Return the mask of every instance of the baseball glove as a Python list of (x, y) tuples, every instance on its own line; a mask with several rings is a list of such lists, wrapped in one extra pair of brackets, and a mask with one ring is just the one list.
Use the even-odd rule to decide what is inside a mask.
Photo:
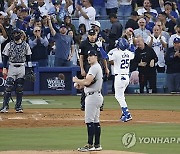
[(35, 72), (34, 74), (33, 70), (29, 70), (28, 72), (27, 70), (26, 76), (25, 74), (24, 78), (26, 81), (35, 82)]

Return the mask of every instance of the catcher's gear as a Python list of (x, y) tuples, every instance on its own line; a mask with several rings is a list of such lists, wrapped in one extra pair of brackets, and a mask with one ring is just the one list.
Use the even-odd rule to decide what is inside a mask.
[(24, 78), (26, 81), (35, 82), (35, 74), (31, 68), (28, 72), (27, 70), (26, 76), (25, 74)]
[(124, 38), (119, 38), (117, 43), (116, 46), (117, 48), (123, 50), (123, 51), (129, 48), (129, 45), (128, 41)]

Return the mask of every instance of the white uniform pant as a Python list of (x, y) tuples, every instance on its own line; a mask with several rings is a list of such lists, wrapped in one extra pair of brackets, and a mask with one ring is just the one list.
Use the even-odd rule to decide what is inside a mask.
[(127, 107), (127, 102), (126, 104), (125, 97), (124, 92), (125, 92), (127, 85), (128, 87), (129, 81), (129, 75), (117, 75), (116, 74), (114, 83), (115, 91), (115, 97), (119, 103), (122, 109), (122, 107)]
[(100, 112), (100, 108), (102, 105), (103, 101), (103, 97), (101, 93), (94, 93), (94, 94), (86, 96), (85, 101), (85, 123), (91, 123), (91, 122), (95, 123), (99, 123)]

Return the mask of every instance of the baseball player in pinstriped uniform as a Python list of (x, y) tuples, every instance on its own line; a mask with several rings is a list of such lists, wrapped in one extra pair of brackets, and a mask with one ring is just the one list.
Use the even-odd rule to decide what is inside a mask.
[(129, 50), (130, 46), (128, 42), (125, 38), (119, 38), (115, 49), (110, 50), (109, 54), (108, 52), (109, 61), (113, 61), (114, 65), (115, 81), (114, 80), (115, 90), (115, 97), (119, 103), (122, 109), (122, 115), (120, 119), (124, 122), (126, 122), (132, 119), (131, 115), (128, 110), (127, 105), (124, 94), (125, 90), (129, 83), (129, 70), (130, 60), (134, 58), (134, 53)]
[[(3, 75), (5, 76), (7, 75), (4, 94), (3, 106), (0, 110), (1, 113), (5, 113), (8, 112), (9, 106), (8, 104), (11, 96), (11, 92), (14, 90), (15, 90), (16, 96), (16, 103), (15, 107), (16, 113), (21, 113), (23, 112), (22, 103), (23, 89), (25, 70), (25, 62), (27, 62), (27, 66), (30, 67), (32, 67), (31, 59), (30, 55), (32, 54), (29, 45), (24, 41), (22, 41), (22, 33), (19, 29), (15, 29), (12, 34), (14, 40), (8, 43), (5, 47), (3, 51), (4, 58), (3, 59)], [(7, 64), (8, 60), (9, 62), (8, 73), (7, 70)]]
[[(97, 54), (95, 50), (92, 50), (88, 51), (88, 61), (91, 66), (90, 67), (85, 79), (78, 79), (77, 77), (73, 77), (73, 82), (75, 82), (75, 87), (78, 89), (84, 87), (84, 91), (86, 96), (85, 101), (85, 122), (87, 126), (88, 136), (88, 144), (81, 148), (78, 148), (78, 151), (86, 152), (87, 151), (98, 151), (102, 150), (102, 147), (100, 145), (100, 141), (101, 127), (99, 121), (100, 112), (100, 108), (103, 102), (103, 97), (101, 93), (102, 86), (103, 80), (103, 76), (102, 69), (99, 63), (98, 62)], [(94, 144), (93, 146), (93, 139), (95, 139)]]

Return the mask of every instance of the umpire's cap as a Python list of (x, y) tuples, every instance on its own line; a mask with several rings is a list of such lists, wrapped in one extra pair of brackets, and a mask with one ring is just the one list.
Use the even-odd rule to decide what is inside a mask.
[(94, 50), (89, 50), (88, 52), (88, 56), (97, 56), (97, 52)]

